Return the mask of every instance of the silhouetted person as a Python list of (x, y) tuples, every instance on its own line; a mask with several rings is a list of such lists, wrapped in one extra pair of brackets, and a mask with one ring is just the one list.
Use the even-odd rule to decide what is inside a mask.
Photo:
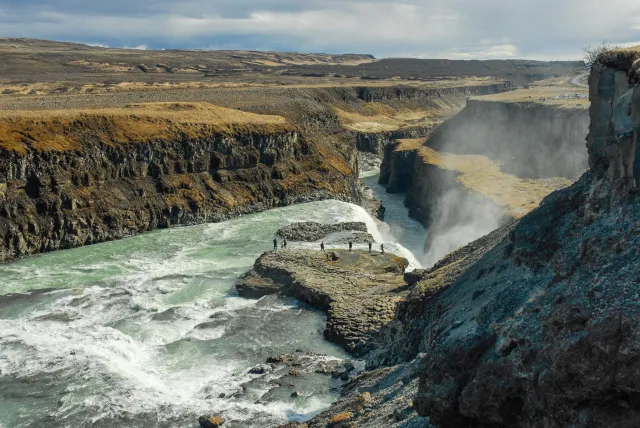
[(384, 244), (381, 244), (380, 249), (381, 247), (381, 254), (385, 254), (384, 251)]
[(273, 241), (274, 251), (277, 251), (278, 247), (277, 239), (275, 237)]
[(283, 247), (285, 250), (287, 246), (287, 242), (285, 238), (283, 241)]
[(372, 242), (370, 241), (368, 241), (368, 245), (369, 253), (371, 253), (372, 249)]
[(321, 249), (322, 252), (326, 251), (325, 250), (324, 242), (322, 241), (320, 245)]
[(349, 246), (349, 251), (352, 251), (352, 248), (353, 244), (351, 240), (350, 239), (348, 244)]

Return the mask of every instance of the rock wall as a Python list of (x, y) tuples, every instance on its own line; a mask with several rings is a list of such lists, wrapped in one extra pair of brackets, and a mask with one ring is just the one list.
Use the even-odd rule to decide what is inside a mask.
[(374, 86), (358, 88), (358, 97), (366, 102), (385, 102), (408, 101), (406, 100), (427, 102), (431, 103), (434, 99), (461, 95), (472, 96), (487, 95), (507, 91), (513, 89), (513, 83), (508, 81), (485, 85), (447, 88), (428, 89), (424, 89), (405, 86), (393, 87)]
[[(640, 393), (640, 305), (636, 293), (640, 268), (640, 195), (636, 190), (632, 168), (619, 168), (631, 159), (629, 138), (612, 133), (622, 123), (630, 123), (636, 143), (640, 121), (635, 113), (640, 107), (639, 86), (620, 82), (629, 70), (622, 61), (591, 71), (592, 124), (588, 141), (591, 169), (573, 186), (548, 196), (541, 206), (515, 224), (509, 225), (445, 258), (432, 269), (407, 276), (413, 287), (408, 301), (401, 308), (388, 335), (388, 348), (376, 357), (393, 363), (421, 356), (420, 386), (414, 405), (418, 413), (440, 427), (592, 427), (609, 426), (632, 427), (640, 424), (640, 409), (636, 398)], [(631, 99), (624, 109), (614, 107)], [(618, 79), (617, 92), (609, 84)]]
[(416, 158), (416, 150), (398, 150), (401, 143), (395, 140), (394, 142), (384, 147), (383, 161), (380, 168), (379, 184), (387, 186), (387, 192), (392, 193), (402, 193), (411, 189), (414, 177)]
[(0, 262), (37, 253), (81, 246), (115, 239), (159, 228), (208, 222), (218, 222), (235, 216), (299, 202), (330, 198), (359, 202), (357, 153), (353, 150), (343, 153), (311, 142), (294, 130), (205, 134), (199, 135), (200, 128), (179, 138), (119, 144), (92, 138), (89, 131), (81, 146), (73, 150), (40, 150), (30, 147), (23, 152), (4, 149), (0, 152)]
[[(602, 55), (591, 73), (591, 124), (588, 142), (590, 169), (571, 187), (552, 193), (533, 212), (448, 255), (430, 269), (404, 274), (411, 291), (382, 333), (384, 346), (368, 354), (369, 367), (388, 364), (353, 382), (338, 405), (311, 421), (310, 426), (320, 426), (339, 411), (350, 410), (350, 422), (360, 427), (374, 427), (391, 414), (405, 426), (471, 427), (640, 427), (640, 302), (638, 295), (640, 264), (640, 196), (635, 169), (629, 166), (640, 127), (640, 88), (635, 70), (640, 69), (639, 54), (617, 51)], [(362, 391), (361, 386), (370, 387), (372, 403), (365, 414), (358, 413), (353, 391)], [(398, 372), (411, 376), (398, 387)], [(406, 393), (413, 394), (413, 406), (406, 406)], [(413, 376), (420, 378), (415, 394)], [(388, 391), (390, 384), (395, 386), (392, 397)], [(410, 374), (417, 363), (417, 374)]]
[(587, 110), (580, 108), (569, 108), (532, 102), (524, 103), (469, 100), (465, 109), (458, 115), (442, 124), (431, 136), (426, 145), (436, 150), (462, 154), (479, 154), (502, 162), (504, 171), (522, 177), (532, 178), (559, 177), (577, 178), (588, 168), (588, 157), (585, 147), (585, 137), (588, 133), (589, 117)]
[(588, 140), (589, 162), (592, 170), (606, 172), (611, 180), (629, 180), (638, 187), (640, 175), (640, 150), (637, 149), (640, 119), (640, 91), (629, 83), (637, 81), (640, 64), (637, 60), (633, 63), (633, 55), (627, 57), (613, 57), (605, 59), (603, 65), (596, 72), (592, 73), (589, 80), (591, 105), (590, 110), (591, 122)]
[(416, 127), (397, 131), (364, 133), (365, 132), (359, 132), (353, 134), (356, 141), (356, 147), (361, 152), (373, 153), (379, 157), (384, 159), (385, 151), (387, 147), (399, 139), (425, 137), (432, 131), (433, 127)]
[[(563, 177), (576, 178), (588, 168), (588, 154), (585, 148), (585, 136), (588, 132), (588, 114), (586, 109), (569, 109), (533, 103), (524, 104), (469, 100), (465, 109), (435, 129), (423, 145), (441, 151), (462, 154), (473, 154), (482, 155), (501, 163), (501, 170), (519, 177), (528, 178)], [(456, 182), (457, 172), (444, 169), (426, 163), (414, 152), (398, 151), (396, 143), (385, 150), (381, 168), (380, 183), (387, 184), (389, 192), (407, 192), (406, 203), (412, 217), (429, 228), (433, 222), (434, 207), (439, 206), (445, 197), (459, 207), (450, 211), (449, 223), (454, 224), (481, 211), (488, 214), (493, 213), (492, 217), (504, 217), (504, 209), (478, 194), (465, 189)], [(478, 210), (473, 210), (474, 205), (478, 206)]]

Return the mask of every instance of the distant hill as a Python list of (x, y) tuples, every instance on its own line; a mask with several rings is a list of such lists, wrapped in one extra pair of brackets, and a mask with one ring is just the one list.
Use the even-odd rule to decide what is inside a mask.
[(74, 43), (29, 39), (0, 38), (0, 79), (16, 83), (21, 82), (63, 81), (72, 82), (90, 81), (104, 75), (111, 83), (131, 81), (156, 81), (164, 79), (194, 81), (204, 78), (222, 78), (238, 82), (273, 83), (274, 79), (288, 79), (285, 83), (309, 81), (313, 82), (320, 78), (356, 79), (365, 81), (394, 79), (427, 80), (456, 77), (492, 77), (509, 80), (519, 84), (556, 76), (572, 74), (584, 66), (578, 61), (550, 62), (519, 60), (497, 60), (479, 61), (428, 59), (409, 59), (393, 58), (377, 60), (371, 55), (361, 54), (284, 53), (278, 52), (182, 50), (144, 50), (108, 48)]

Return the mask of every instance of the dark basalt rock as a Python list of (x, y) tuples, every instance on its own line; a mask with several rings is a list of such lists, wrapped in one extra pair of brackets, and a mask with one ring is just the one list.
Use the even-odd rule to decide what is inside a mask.
[[(377, 400), (369, 413), (352, 420), (359, 427), (385, 426), (381, 421), (389, 415), (406, 416), (424, 426), (449, 427), (535, 428), (592, 427), (640, 427), (640, 292), (640, 195), (637, 190), (640, 173), (633, 166), (638, 158), (634, 149), (639, 133), (616, 135), (625, 125), (640, 130), (640, 88), (629, 82), (625, 62), (593, 68), (591, 75), (591, 125), (588, 143), (590, 170), (573, 186), (549, 195), (539, 207), (514, 224), (508, 225), (448, 256), (431, 269), (406, 275), (407, 282), (414, 284), (408, 297), (399, 307), (395, 317), (382, 332), (384, 345), (368, 355), (369, 360), (395, 365), (378, 369), (350, 384), (350, 388), (334, 406), (308, 423), (309, 428), (324, 427), (334, 414), (356, 409), (355, 392), (368, 388), (376, 396), (383, 386), (395, 385), (390, 401)], [(414, 364), (413, 381), (397, 383), (399, 373), (407, 370), (408, 364)], [(417, 414), (399, 413), (408, 407), (397, 396), (411, 397)]]
[(367, 232), (367, 228), (365, 222), (346, 222), (331, 224), (322, 224), (314, 222), (297, 222), (284, 227), (278, 230), (277, 235), (288, 240), (310, 242), (319, 240), (332, 233), (343, 231), (354, 231)]

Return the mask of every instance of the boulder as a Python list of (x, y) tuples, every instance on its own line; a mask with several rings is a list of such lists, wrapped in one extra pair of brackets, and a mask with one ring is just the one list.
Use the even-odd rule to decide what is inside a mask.
[(218, 416), (201, 416), (199, 419), (199, 423), (202, 428), (218, 428), (222, 426), (225, 422), (225, 421), (222, 417)]

